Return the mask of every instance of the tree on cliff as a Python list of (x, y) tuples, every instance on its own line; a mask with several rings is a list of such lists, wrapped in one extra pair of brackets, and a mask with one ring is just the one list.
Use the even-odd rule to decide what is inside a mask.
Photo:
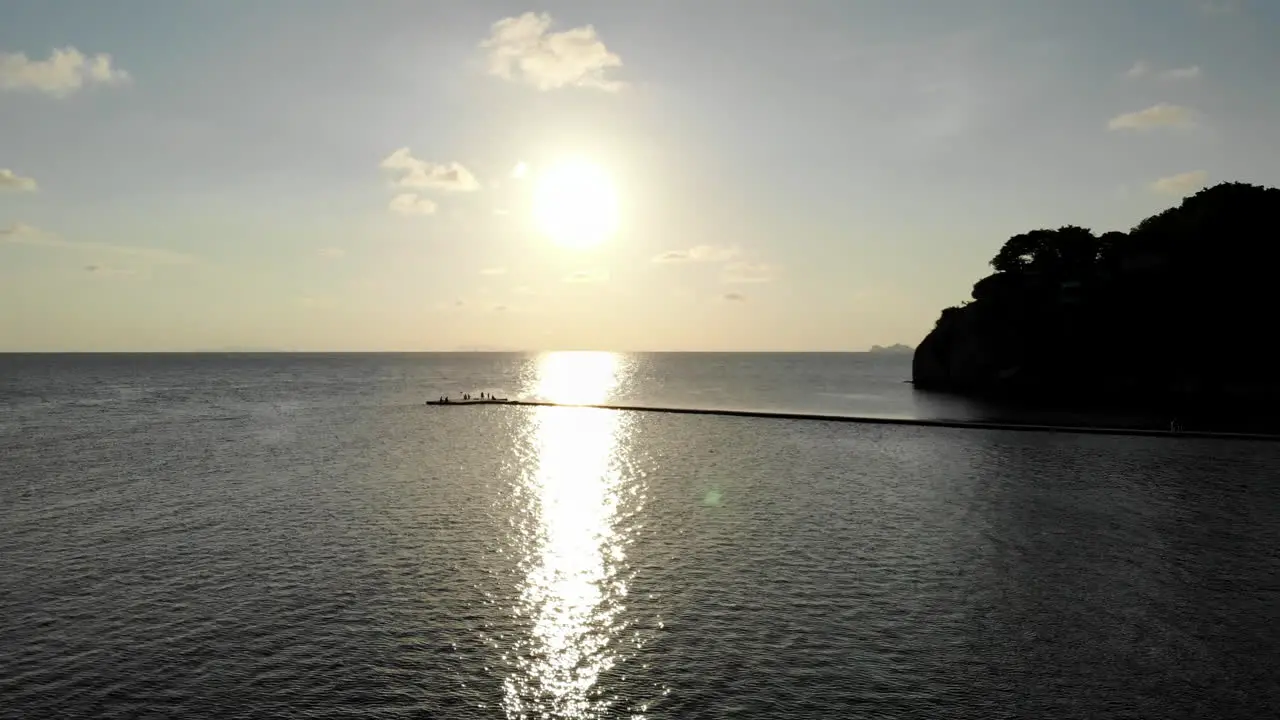
[(1067, 276), (1078, 276), (1088, 272), (1097, 262), (1101, 246), (1097, 237), (1088, 229), (1076, 226), (1065, 226), (1055, 230), (1041, 229), (1017, 235), (1009, 239), (989, 264), (998, 272), (1016, 273), (1031, 272)]

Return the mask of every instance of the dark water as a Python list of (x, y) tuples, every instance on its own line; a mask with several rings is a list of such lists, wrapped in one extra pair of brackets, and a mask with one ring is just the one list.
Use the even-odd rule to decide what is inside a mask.
[(1280, 444), (1042, 434), (515, 407), (426, 408), (420, 401), (447, 392), (488, 390), (519, 397), (911, 416), (962, 417), (982, 409), (912, 395), (904, 359), (857, 356), (630, 356), (564, 354), (547, 356), (0, 356), (0, 717), (751, 718), (1275, 718), (1280, 705)]

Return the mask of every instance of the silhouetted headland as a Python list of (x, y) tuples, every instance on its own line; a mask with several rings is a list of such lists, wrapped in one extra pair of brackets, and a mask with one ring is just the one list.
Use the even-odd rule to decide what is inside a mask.
[(913, 382), (918, 389), (954, 392), (982, 398), (1096, 407), (1132, 406), (1217, 426), (1224, 418), (1249, 418), (1249, 426), (1279, 428), (1280, 380), (1270, 335), (1280, 307), (1276, 286), (1280, 247), (1271, 228), (1280, 214), (1280, 189), (1225, 182), (1186, 198), (1180, 205), (1145, 219), (1127, 233), (1109, 232), (1099, 236), (1080, 226), (1035, 230), (1010, 238), (990, 263), (995, 272), (974, 284), (971, 301), (943, 310), (934, 328), (920, 344), (913, 357)]

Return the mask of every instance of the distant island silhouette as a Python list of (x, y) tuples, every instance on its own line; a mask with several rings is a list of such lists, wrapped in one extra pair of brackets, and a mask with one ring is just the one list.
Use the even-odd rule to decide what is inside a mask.
[(1268, 419), (1280, 401), (1280, 382), (1271, 334), (1280, 310), (1277, 220), (1280, 216), (1280, 189), (1225, 182), (1184, 199), (1181, 204), (1143, 220), (1129, 232), (1095, 233), (1077, 226), (1035, 230), (1009, 238), (990, 263), (995, 272), (974, 284), (971, 301), (946, 309), (913, 354), (913, 382), (918, 389), (956, 392), (982, 398), (1120, 404), (1173, 414), (1248, 410)]
[(910, 354), (914, 352), (914, 348), (904, 344), (896, 344), (889, 346), (873, 345), (869, 351), (870, 353), (881, 354), (892, 354), (896, 355), (903, 354)]

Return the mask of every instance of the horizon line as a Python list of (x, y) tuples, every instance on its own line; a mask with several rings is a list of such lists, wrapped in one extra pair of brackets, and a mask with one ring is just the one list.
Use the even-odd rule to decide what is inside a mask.
[[(555, 349), (477, 349), (409, 350), (382, 349), (374, 350), (314, 349), (301, 350), (289, 349), (216, 349), (160, 350), (0, 350), (0, 355), (155, 355), (233, 354), (254, 355), (356, 354), (537, 354), (560, 352), (596, 352), (649, 354), (873, 354), (873, 349), (713, 349), (697, 350), (677, 349), (615, 350), (592, 348), (559, 348)], [(889, 355), (904, 355), (908, 353), (899, 351), (879, 353)]]

